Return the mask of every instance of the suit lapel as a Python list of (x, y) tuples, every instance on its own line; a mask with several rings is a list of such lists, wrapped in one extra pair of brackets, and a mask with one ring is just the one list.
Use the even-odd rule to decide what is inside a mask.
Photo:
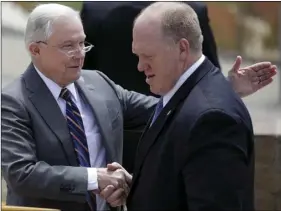
[(95, 118), (96, 121), (100, 129), (100, 131), (102, 138), (103, 143), (107, 153), (107, 162), (111, 162), (116, 161), (118, 157), (114, 148), (113, 140), (114, 136), (111, 132), (112, 130), (111, 121), (107, 107), (105, 103), (105, 100), (102, 94), (95, 89), (93, 85), (86, 85), (83, 78), (80, 78), (76, 83), (78, 88), (82, 93), (82, 97), (84, 95), (85, 99), (90, 105), (94, 114)]
[(26, 87), (30, 92), (29, 98), (30, 100), (38, 111), (52, 132), (54, 133), (61, 143), (70, 165), (74, 166), (78, 165), (71, 139), (68, 130), (67, 123), (57, 103), (52, 94), (48, 88), (38, 74), (34, 68), (32, 64), (28, 68), (26, 72), (24, 73), (23, 77), (26, 83)]
[[(30, 93), (29, 98), (44, 120), (49, 128), (54, 133), (61, 143), (70, 165), (74, 166), (78, 166), (77, 159), (75, 155), (73, 146), (66, 121), (57, 103), (52, 94), (48, 88), (38, 74), (34, 67), (32, 63), (23, 75), (25, 81), (26, 87)], [(75, 84), (81, 94), (82, 98), (90, 104), (96, 120), (100, 129), (101, 134), (103, 143), (107, 151), (107, 158), (108, 162), (116, 161), (118, 157), (115, 151), (112, 139), (114, 138), (114, 134), (110, 133), (112, 130), (111, 122), (105, 101), (102, 95), (97, 93), (97, 92), (92, 85), (86, 85), (83, 80), (84, 79), (79, 79)]]
[[(156, 140), (167, 121), (172, 118), (173, 114), (176, 109), (178, 104), (184, 100), (189, 94), (195, 85), (210, 71), (215, 68), (210, 62), (210, 61), (206, 59), (199, 67), (184, 83), (174, 95), (168, 103), (163, 109), (160, 114), (151, 127), (147, 126), (145, 131), (139, 143), (135, 164), (135, 168), (134, 173), (132, 188), (141, 170), (142, 165), (149, 151)], [(149, 125), (151, 121), (150, 119)]]

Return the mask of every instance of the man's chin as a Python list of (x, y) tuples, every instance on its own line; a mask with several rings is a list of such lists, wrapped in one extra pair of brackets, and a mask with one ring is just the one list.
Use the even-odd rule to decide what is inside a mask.
[(80, 78), (81, 74), (81, 70), (79, 70), (76, 75), (76, 80), (78, 80)]
[(75, 82), (76, 81), (81, 77), (81, 70), (77, 70), (77, 72), (71, 74), (69, 78), (71, 78), (71, 81)]
[(156, 95), (160, 95), (159, 92), (160, 91), (156, 89), (151, 86), (150, 87), (150, 92)]

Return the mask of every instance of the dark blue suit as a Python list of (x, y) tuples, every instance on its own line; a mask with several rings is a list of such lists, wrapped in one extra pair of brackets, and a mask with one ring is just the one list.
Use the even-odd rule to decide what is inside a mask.
[(252, 124), (250, 116), (244, 104), (236, 94), (219, 69), (214, 66), (209, 60), (205, 59), (201, 66), (188, 78), (167, 104), (151, 127), (147, 127), (139, 143), (135, 163), (132, 186), (127, 202), (128, 210), (161, 210), (224, 211), (229, 210), (250, 211), (254, 210), (254, 144)]

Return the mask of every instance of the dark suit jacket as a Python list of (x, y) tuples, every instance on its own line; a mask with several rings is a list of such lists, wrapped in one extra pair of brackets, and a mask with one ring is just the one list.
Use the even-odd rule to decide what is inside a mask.
[[(85, 69), (97, 69), (104, 73), (112, 80), (116, 83), (129, 90), (133, 90), (145, 94), (151, 94), (149, 88), (145, 82), (145, 78), (143, 74), (137, 71), (137, 65), (138, 59), (132, 52), (132, 35), (133, 21), (140, 12), (143, 9), (153, 2), (108, 2), (93, 1), (89, 2), (84, 2), (81, 12), (81, 16), (86, 36), (87, 36), (86, 40), (96, 46), (89, 52), (86, 55), (84, 66)], [(203, 47), (203, 52), (211, 61), (215, 65), (219, 67), (219, 63), (217, 54), (216, 45), (212, 31), (210, 27), (206, 4), (202, 2), (187, 2), (195, 11), (197, 13), (204, 38)]]
[[(86, 206), (87, 178), (87, 169), (78, 165), (66, 121), (55, 99), (32, 65), (30, 65), (23, 75), (2, 90), (1, 124), (2, 128), (1, 147), (2, 157), (1, 164), (3, 175), (8, 186), (7, 205), (55, 208), (65, 211), (84, 211)], [(91, 108), (96, 122), (99, 127), (103, 145), (106, 150), (106, 161), (110, 164), (113, 160), (122, 164), (123, 144), (123, 125), (141, 129), (147, 122), (156, 102), (154, 98), (128, 91), (116, 85), (100, 72), (83, 70), (81, 78), (75, 84), (80, 95)]]
[(132, 186), (127, 202), (128, 210), (191, 210), (196, 211), (241, 210), (248, 211), (253, 210), (254, 152), (254, 143), (251, 119), (245, 106), (226, 81), (220, 70), (216, 68), (206, 59), (203, 63), (185, 82), (164, 108), (153, 125), (145, 131), (139, 144), (137, 153)]

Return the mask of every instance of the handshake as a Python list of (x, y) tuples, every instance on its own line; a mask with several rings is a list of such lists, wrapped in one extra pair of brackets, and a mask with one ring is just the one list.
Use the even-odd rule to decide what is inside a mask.
[(110, 205), (110, 206), (115, 207), (123, 205), (126, 203), (126, 200), (130, 190), (130, 187), (132, 179), (132, 175), (131, 175), (119, 164), (115, 162), (107, 165), (107, 168), (98, 168), (97, 171), (97, 177), (99, 189), (99, 191), (93, 191), (97, 194), (98, 194), (107, 201)]

